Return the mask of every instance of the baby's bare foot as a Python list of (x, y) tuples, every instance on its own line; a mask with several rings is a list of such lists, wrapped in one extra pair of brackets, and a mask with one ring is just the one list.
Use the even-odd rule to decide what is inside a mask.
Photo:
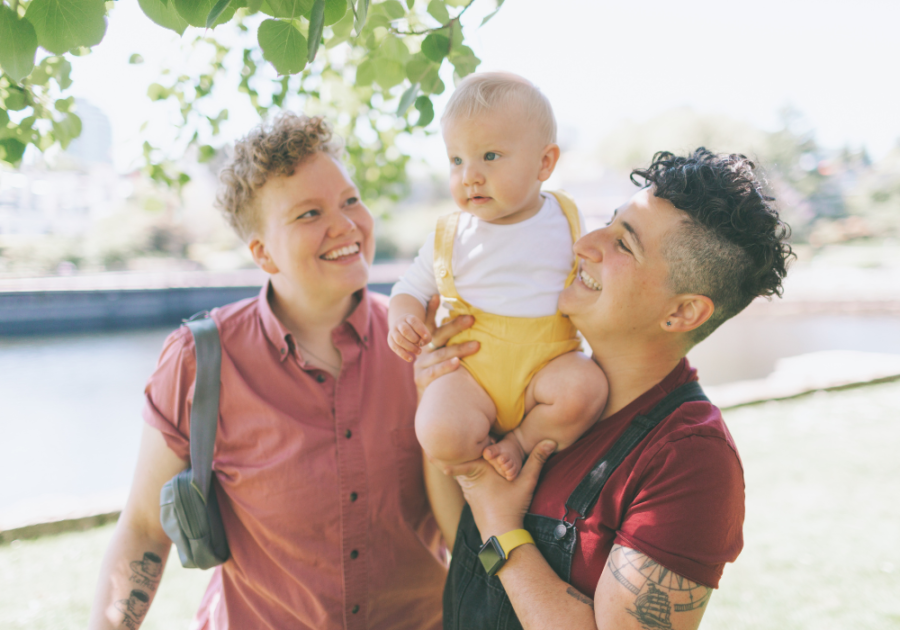
[(484, 457), (495, 469), (499, 474), (509, 481), (514, 480), (520, 472), (525, 454), (523, 449), (511, 431), (498, 442), (485, 448), (483, 452)]

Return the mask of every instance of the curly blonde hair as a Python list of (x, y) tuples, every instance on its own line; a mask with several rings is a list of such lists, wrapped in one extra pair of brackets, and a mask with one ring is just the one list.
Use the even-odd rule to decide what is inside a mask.
[(297, 167), (310, 156), (321, 151), (338, 159), (342, 152), (342, 144), (339, 138), (333, 137), (331, 126), (323, 117), (311, 117), (291, 112), (282, 112), (269, 121), (265, 121), (252, 130), (235, 144), (233, 154), (219, 175), (220, 188), (216, 201), (217, 206), (242, 240), (248, 242), (259, 227), (259, 210), (254, 198), (256, 192), (272, 177), (293, 175)]

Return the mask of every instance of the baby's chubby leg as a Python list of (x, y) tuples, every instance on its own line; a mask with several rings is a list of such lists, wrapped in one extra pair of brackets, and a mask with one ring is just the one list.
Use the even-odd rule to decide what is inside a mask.
[(561, 450), (572, 444), (598, 420), (606, 404), (608, 393), (607, 379), (600, 368), (587, 356), (580, 352), (570, 352), (553, 359), (533, 377), (526, 391), (526, 416), (518, 427), (509, 433), (499, 442), (485, 449), (484, 456), (502, 475), (511, 480), (517, 476), (524, 458), (542, 439), (553, 439), (557, 444), (557, 449)]
[(438, 378), (425, 389), (417, 410), (415, 424), (417, 437), (426, 454), (437, 462), (441, 468), (479, 459), (485, 447), (494, 442), (489, 433), (496, 416), (496, 408), (492, 400), (466, 369), (462, 367)]

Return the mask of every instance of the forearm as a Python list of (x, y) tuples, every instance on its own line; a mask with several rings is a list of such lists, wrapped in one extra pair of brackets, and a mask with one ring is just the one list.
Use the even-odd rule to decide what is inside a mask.
[(404, 317), (412, 315), (419, 319), (424, 321), (426, 310), (419, 300), (413, 296), (408, 294), (397, 294), (390, 299), (388, 316), (389, 322), (389, 326), (392, 330)]
[(458, 525), (463, 507), (465, 502), (460, 487), (454, 478), (446, 475), (424, 456), (423, 470), (426, 488), (431, 508), (449, 551), (453, 550)]
[(157, 591), (171, 546), (169, 539), (161, 540), (130, 525), (124, 514), (116, 529), (112, 540), (103, 560), (88, 627), (92, 630), (116, 628), (138, 628), (143, 621)]
[(527, 544), (516, 548), (498, 574), (515, 612), (524, 629), (546, 629), (559, 628), (567, 630), (584, 628), (597, 629), (593, 606), (593, 600), (560, 579), (543, 557), (535, 545)]

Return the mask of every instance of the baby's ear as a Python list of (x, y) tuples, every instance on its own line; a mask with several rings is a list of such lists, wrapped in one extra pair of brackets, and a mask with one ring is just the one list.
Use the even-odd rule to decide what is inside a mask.
[(560, 149), (558, 145), (554, 143), (550, 143), (543, 150), (541, 158), (541, 166), (538, 177), (539, 181), (543, 182), (550, 178), (560, 157)]

